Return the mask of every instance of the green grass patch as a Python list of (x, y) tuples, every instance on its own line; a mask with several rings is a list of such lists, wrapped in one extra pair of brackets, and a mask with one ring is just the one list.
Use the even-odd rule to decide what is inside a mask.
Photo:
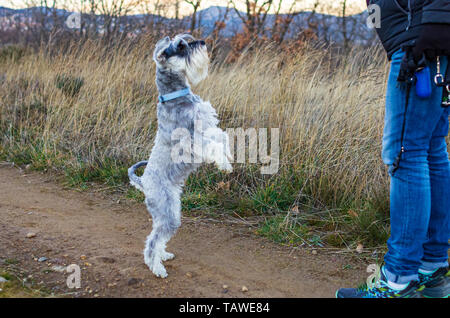
[(84, 84), (84, 79), (65, 74), (60, 74), (62, 75), (57, 75), (55, 82), (56, 87), (62, 91), (66, 96), (71, 97), (75, 97), (80, 91)]
[(8, 45), (1, 48), (0, 49), (0, 63), (18, 62), (19, 61), (26, 55), (26, 51), (27, 51), (24, 47), (16, 45)]
[(90, 183), (95, 182), (102, 183), (112, 187), (117, 187), (128, 183), (128, 173), (127, 175), (128, 166), (113, 159), (106, 158), (101, 164), (89, 164), (79, 159), (75, 164), (65, 166), (64, 171), (68, 184), (73, 187), (77, 187), (83, 189), (87, 189)]
[(280, 243), (284, 243), (292, 245), (296, 245), (304, 243), (310, 239), (310, 234), (309, 229), (306, 225), (298, 223), (294, 221), (287, 216), (277, 215), (278, 216), (271, 217), (264, 221), (256, 232), (276, 242)]
[(15, 265), (19, 263), (20, 262), (16, 259), (15, 259), (7, 258), (9, 259), (5, 259), (4, 262), (5, 264), (10, 265)]
[(133, 187), (129, 187), (126, 191), (126, 198), (127, 198), (131, 200), (142, 202), (145, 198), (144, 194), (140, 191)]
[[(224, 174), (211, 165), (207, 165), (202, 167), (188, 178), (182, 198), (182, 210), (188, 215), (206, 215), (214, 217), (223, 214), (242, 217), (259, 216), (265, 218), (256, 232), (276, 242), (293, 245), (345, 247), (352, 247), (361, 242), (366, 247), (383, 245), (386, 241), (389, 233), (387, 209), (388, 211), (387, 193), (377, 194), (363, 202), (347, 198), (337, 202), (327, 201), (327, 195), (320, 197), (314, 196), (314, 190), (321, 186), (321, 191), (326, 192), (326, 182), (322, 180), (320, 185), (314, 184), (312, 180), (305, 178), (302, 169), (286, 168), (273, 176), (260, 176), (257, 165), (237, 166), (232, 174)], [(10, 129), (3, 131), (3, 138), (0, 147), (0, 159), (27, 166), (31, 169), (41, 171), (54, 170), (62, 174), (67, 185), (79, 189), (88, 189), (97, 184), (103, 184), (131, 200), (144, 201), (144, 194), (129, 185), (127, 169), (133, 163), (108, 157), (92, 161), (87, 160), (79, 155), (75, 156), (68, 151), (58, 150), (58, 146), (50, 146), (34, 131), (18, 131)]]
[(44, 290), (39, 288), (35, 288), (32, 285), (23, 283), (23, 280), (12, 274), (0, 268), (0, 276), (7, 280), (6, 282), (0, 284), (0, 298), (39, 298), (51, 296), (48, 292)]

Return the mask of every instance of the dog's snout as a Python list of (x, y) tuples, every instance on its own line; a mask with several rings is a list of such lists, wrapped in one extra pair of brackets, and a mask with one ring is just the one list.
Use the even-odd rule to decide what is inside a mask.
[(197, 48), (203, 46), (207, 45), (205, 44), (207, 43), (203, 40), (199, 40), (191, 42), (190, 41), (189, 45), (192, 49)]

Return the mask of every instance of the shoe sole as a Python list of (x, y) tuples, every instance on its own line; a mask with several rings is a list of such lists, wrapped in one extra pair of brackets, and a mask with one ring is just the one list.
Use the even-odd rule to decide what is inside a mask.
[(422, 294), (423, 297), (426, 298), (430, 299), (435, 298), (440, 298), (445, 299), (450, 298), (450, 294), (446, 296), (442, 297), (438, 297), (430, 296)]
[[(422, 298), (423, 294), (420, 292), (416, 291), (413, 295), (410, 295), (412, 296), (408, 298)], [(338, 295), (338, 291), (336, 291), (335, 294), (335, 298), (338, 299), (344, 299), (343, 297), (339, 297)], [(447, 297), (438, 297), (441, 298), (448, 298), (450, 295), (445, 296)], [(404, 298), (406, 298), (405, 296)]]
[(430, 288), (426, 288), (421, 292), (423, 297), (428, 298), (450, 298), (450, 284), (447, 284), (447, 286), (443, 287)]

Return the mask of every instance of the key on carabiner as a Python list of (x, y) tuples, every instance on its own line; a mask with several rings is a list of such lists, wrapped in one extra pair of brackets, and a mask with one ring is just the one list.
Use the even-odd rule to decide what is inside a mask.
[(446, 98), (445, 97), (442, 103), (442, 107), (446, 108), (449, 107), (450, 107), (450, 84), (448, 84), (447, 86), (446, 84), (446, 88), (448, 95)]

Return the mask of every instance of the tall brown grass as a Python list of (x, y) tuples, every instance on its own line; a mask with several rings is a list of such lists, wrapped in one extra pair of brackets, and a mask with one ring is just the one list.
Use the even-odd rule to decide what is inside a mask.
[[(187, 186), (186, 197), (191, 195), (209, 197), (213, 208), (229, 208), (244, 216), (257, 214), (283, 216), (281, 223), (295, 226), (301, 223), (301, 211), (309, 211), (315, 215), (326, 212), (309, 224), (326, 224), (321, 233), (333, 231), (341, 238), (338, 218), (358, 218), (358, 233), (351, 241), (365, 240), (370, 233), (365, 228), (381, 222), (386, 230), (388, 177), (380, 158), (384, 108), (384, 95), (388, 66), (383, 53), (379, 48), (364, 51), (356, 49), (344, 56), (327, 49), (306, 48), (294, 56), (281, 53), (269, 45), (243, 55), (233, 64), (213, 63), (209, 78), (193, 90), (217, 109), (223, 128), (240, 127), (280, 128), (281, 160), (280, 172), (273, 176), (261, 176), (253, 164), (235, 165), (235, 172), (230, 176), (223, 176), (209, 166), (192, 176)], [(156, 108), (157, 93), (154, 81), (154, 65), (151, 57), (153, 46), (151, 41), (134, 46), (107, 50), (93, 43), (74, 48), (68, 52), (50, 56), (41, 52), (25, 54), (19, 61), (7, 60), (0, 61), (1, 138), (0, 151), (4, 159), (32, 165), (37, 168), (54, 169), (73, 175), (75, 171), (88, 175), (87, 171), (98, 170), (97, 179), (103, 181), (113, 177), (122, 188), (126, 180), (126, 169), (129, 164), (148, 157), (156, 130)], [(82, 79), (83, 83), (79, 90), (70, 95), (58, 86), (58, 76)], [(215, 187), (219, 181), (229, 182), (229, 195), (223, 196)], [(101, 172), (107, 166), (118, 170), (118, 174)], [(187, 200), (187, 207), (198, 207), (200, 203)], [(287, 211), (295, 211), (287, 220), (285, 216)], [(379, 232), (381, 228), (374, 226), (374, 232)]]

